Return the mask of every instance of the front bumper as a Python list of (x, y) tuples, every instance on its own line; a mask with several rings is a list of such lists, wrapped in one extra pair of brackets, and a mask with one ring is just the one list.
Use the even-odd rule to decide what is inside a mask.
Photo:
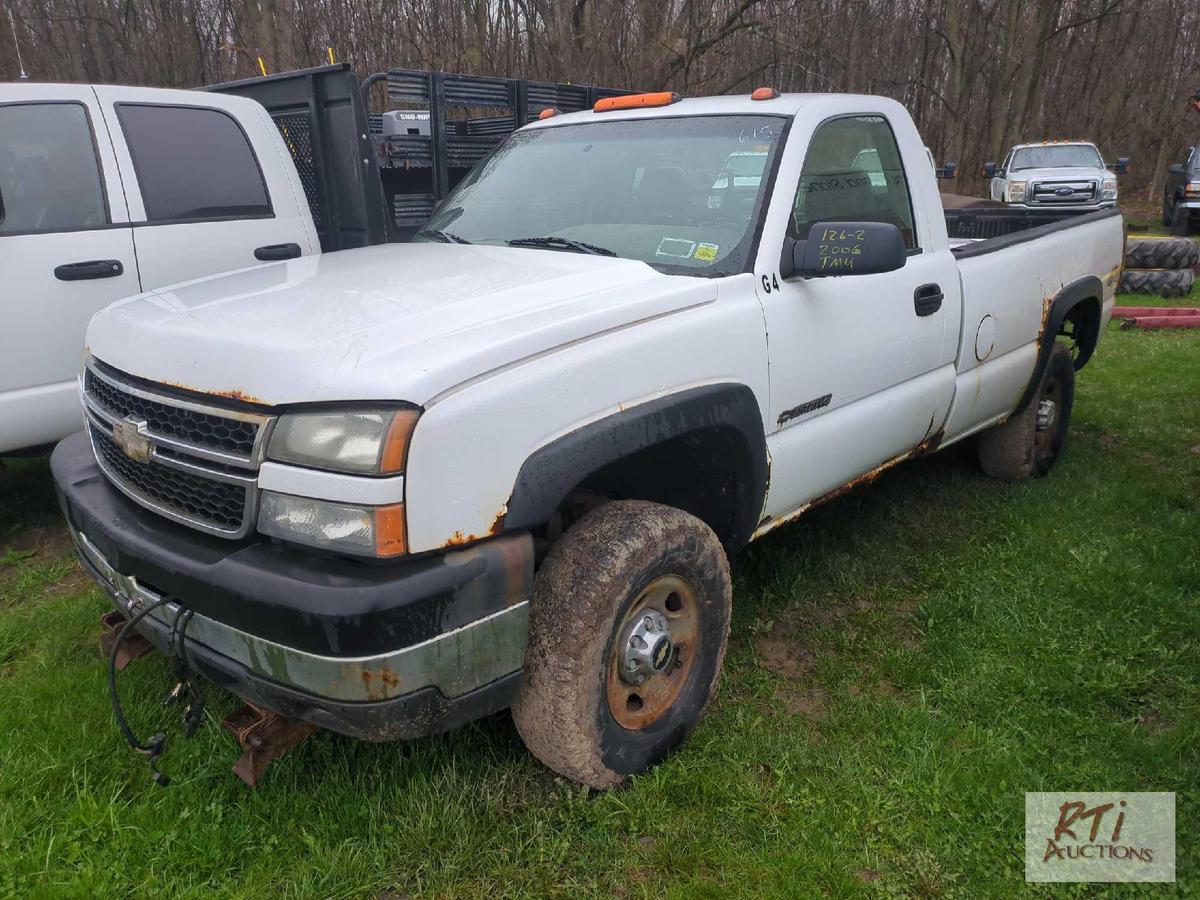
[[(437, 732), (510, 706), (519, 687), (526, 639), (533, 567), (532, 539), (527, 535), (505, 536), (461, 550), (390, 564), (375, 565), (321, 556), (255, 539), (229, 541), (171, 523), (131, 502), (102, 477), (84, 433), (60, 442), (50, 459), (59, 498), (83, 563), (126, 616), (167, 594), (194, 612), (183, 643), (189, 664), (222, 687), (274, 712), (359, 738), (378, 740), (405, 739)], [(146, 617), (138, 628), (152, 643), (164, 649), (177, 606), (169, 602)]]
[(1009, 201), (1005, 204), (1009, 207), (1034, 211), (1094, 211), (1114, 208), (1117, 200), (1106, 200), (1101, 202), (1086, 204), (1058, 204), (1018, 202)]

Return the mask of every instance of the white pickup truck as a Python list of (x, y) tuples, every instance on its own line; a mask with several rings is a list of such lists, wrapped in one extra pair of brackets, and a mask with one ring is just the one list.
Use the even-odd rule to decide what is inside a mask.
[(77, 84), (0, 83), (0, 254), (2, 335), (0, 351), (0, 455), (18, 453), (49, 445), (81, 427), (76, 385), (86, 324), (96, 311), (123, 297), (193, 278), (321, 251), (299, 177), (276, 125), (260, 104), (240, 97), (177, 90)]
[(1029, 209), (1091, 210), (1114, 207), (1118, 196), (1117, 175), (1128, 172), (1129, 159), (1122, 157), (1109, 170), (1095, 144), (1077, 141), (1048, 141), (1012, 146), (999, 168), (992, 162), (985, 164), (983, 174), (990, 179), (990, 199)]
[[(592, 111), (547, 116), (514, 133), (447, 197), (415, 241), (305, 257), (147, 293), (111, 306), (91, 320), (81, 391), (89, 428), (56, 447), (51, 466), (83, 562), (148, 639), (258, 707), (362, 739), (420, 737), (510, 706), (524, 743), (553, 770), (599, 789), (642, 771), (686, 740), (714, 691), (725, 654), (732, 598), (727, 558), (748, 543), (901, 461), (974, 437), (985, 470), (1006, 480), (1046, 474), (1060, 453), (1071, 414), (1074, 372), (1090, 357), (1110, 316), (1124, 247), (1120, 213), (1109, 209), (981, 240), (950, 236), (923, 142), (903, 106), (880, 96), (782, 95), (762, 88), (753, 95), (680, 100), (670, 93), (601, 100)], [(958, 233), (992, 216), (1018, 230), (1031, 224), (1003, 209), (975, 209), (954, 220)], [(723, 166), (750, 150), (762, 172), (721, 180)]]

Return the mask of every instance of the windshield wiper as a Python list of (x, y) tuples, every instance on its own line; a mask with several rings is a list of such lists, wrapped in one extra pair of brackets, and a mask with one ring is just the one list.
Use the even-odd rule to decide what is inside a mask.
[(506, 245), (518, 247), (540, 247), (613, 257), (617, 256), (616, 252), (609, 249), (581, 241), (559, 236), (548, 236), (546, 237), (532, 237), (518, 238), (506, 240)]
[(427, 230), (423, 229), (417, 232), (418, 236), (422, 235), (434, 237), (446, 243), (461, 244), (470, 244), (472, 242), (453, 233), (442, 230)]

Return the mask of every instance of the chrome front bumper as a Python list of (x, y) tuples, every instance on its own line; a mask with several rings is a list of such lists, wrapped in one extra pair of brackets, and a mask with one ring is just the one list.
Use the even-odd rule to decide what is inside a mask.
[[(357, 657), (330, 657), (302, 651), (248, 633), (197, 613), (190, 618), (186, 633), (187, 643), (197, 642), (219, 656), (234, 661), (256, 676), (319, 697), (348, 703), (386, 700), (427, 688), (435, 688), (443, 697), (453, 699), (518, 671), (523, 665), (528, 626), (528, 603), (527, 599), (433, 638), (389, 653)], [(72, 526), (71, 533), (79, 552), (121, 613), (130, 618), (145, 606), (162, 600), (162, 594), (133, 577), (116, 571), (91, 540)], [(166, 648), (167, 634), (180, 606), (170, 601), (149, 613), (138, 629), (161, 650)]]

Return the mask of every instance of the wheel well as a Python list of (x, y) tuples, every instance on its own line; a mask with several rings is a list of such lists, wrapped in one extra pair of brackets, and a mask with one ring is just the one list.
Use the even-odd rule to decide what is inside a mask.
[(1067, 311), (1058, 329), (1057, 336), (1067, 337), (1072, 343), (1072, 353), (1075, 369), (1079, 370), (1088, 362), (1098, 343), (1101, 317), (1101, 303), (1097, 297), (1088, 297), (1077, 302)]
[(568, 433), (535, 451), (522, 465), (509, 500), (503, 524), (505, 529), (530, 529), (548, 544), (580, 514), (604, 500), (633, 499), (662, 503), (692, 513), (707, 523), (731, 553), (749, 541), (762, 509), (770, 469), (758, 400), (748, 386), (729, 383), (696, 387), (631, 406)]
[(655, 502), (683, 510), (699, 518), (711, 527), (727, 550), (736, 550), (746, 543), (761, 506), (761, 486), (753, 484), (754, 467), (743, 435), (734, 428), (710, 428), (687, 433), (641, 449), (605, 465), (584, 479), (570, 493), (558, 512), (569, 519), (580, 495), (615, 500), (635, 499)]

